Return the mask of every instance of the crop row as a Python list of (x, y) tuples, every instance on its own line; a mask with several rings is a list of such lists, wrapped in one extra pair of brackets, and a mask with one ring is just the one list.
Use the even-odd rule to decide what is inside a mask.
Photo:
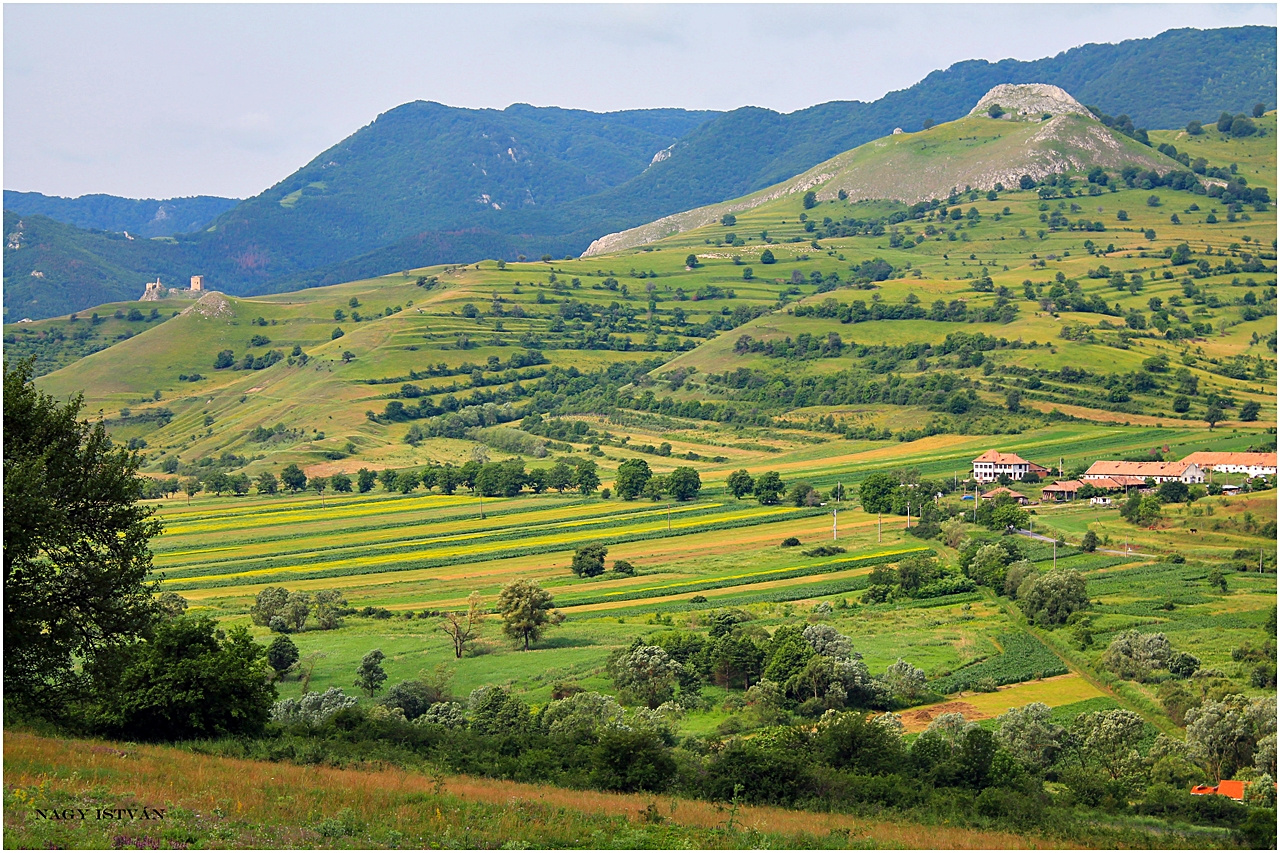
[(1068, 671), (1059, 658), (1034, 636), (1024, 632), (1013, 632), (999, 635), (997, 639), (1004, 652), (965, 666), (948, 675), (930, 681), (930, 687), (940, 693), (949, 694), (968, 689), (972, 689), (981, 681), (989, 680), (998, 685), (1011, 684), (1064, 673)]
[[(333, 559), (348, 553), (365, 554), (370, 552), (393, 553), (419, 551), (425, 546), (498, 538), (508, 541), (534, 537), (554, 529), (581, 530), (610, 527), (619, 520), (633, 521), (638, 518), (666, 519), (668, 511), (641, 507), (585, 517), (577, 516), (568, 520), (542, 520), (538, 523), (520, 522), (488, 526), (478, 529), (458, 528), (456, 520), (435, 524), (420, 522), (401, 522), (386, 529), (415, 528), (418, 533), (391, 538), (379, 538), (373, 542), (335, 543), (328, 546), (270, 552), (269, 556), (250, 557), (245, 555), (199, 560), (197, 571), (205, 572), (211, 567), (228, 564), (238, 564), (240, 571), (267, 568), (282, 557)], [(720, 503), (677, 507), (671, 510), (671, 514), (686, 518), (719, 514)], [(187, 577), (181, 564), (160, 567), (176, 577)], [(432, 536), (423, 536), (423, 527), (444, 527), (444, 531)], [(172, 552), (166, 557), (198, 555), (200, 551)], [(218, 546), (207, 550), (226, 550), (226, 546)]]
[(853, 559), (846, 558), (783, 568), (766, 570), (703, 580), (673, 583), (659, 586), (590, 595), (560, 602), (561, 607), (581, 606), (611, 601), (623, 601), (664, 596), (683, 593), (693, 593), (717, 589), (833, 572), (894, 562), (913, 554), (933, 554), (932, 550), (920, 547), (869, 555)]
[(675, 525), (669, 532), (664, 523), (656, 529), (619, 533), (608, 536), (580, 537), (576, 539), (564, 537), (518, 548), (498, 549), (482, 552), (472, 550), (433, 557), (414, 557), (413, 561), (352, 563), (327, 569), (309, 569), (305, 567), (284, 567), (206, 578), (182, 578), (164, 581), (165, 589), (174, 591), (217, 588), (250, 584), (293, 582), (300, 580), (353, 576), (435, 568), (478, 562), (483, 562), (564, 551), (572, 547), (576, 541), (590, 541), (609, 545), (748, 527), (785, 519), (800, 518), (826, 513), (821, 507), (810, 510), (799, 509), (732, 517), (690, 529), (692, 525)]

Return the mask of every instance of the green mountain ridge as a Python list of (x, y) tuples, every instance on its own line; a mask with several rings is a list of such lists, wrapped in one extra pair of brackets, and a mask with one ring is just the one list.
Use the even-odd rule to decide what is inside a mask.
[[(653, 109), (606, 115), (517, 105), (501, 111), (466, 110), (417, 102), (389, 111), (275, 186), (223, 214), (209, 231), (180, 236), (158, 250), (113, 256), (92, 273), (127, 290), (159, 275), (167, 281), (202, 273), (211, 286), (233, 293), (277, 292), (438, 263), (459, 263), (480, 258), (578, 254), (602, 234), (628, 229), (666, 215), (758, 191), (899, 127), (915, 130), (927, 119), (943, 121), (962, 117), (982, 93), (999, 83), (1045, 80), (1110, 114), (1127, 113), (1138, 125), (1175, 127), (1226, 109), (1245, 112), (1257, 101), (1274, 104), (1275, 37), (1273, 28), (1247, 27), (1209, 31), (1173, 30), (1151, 39), (1081, 47), (1038, 61), (963, 62), (872, 103), (832, 102), (785, 115), (750, 106), (722, 114)], [(89, 307), (98, 299), (78, 294), (79, 278), (45, 279), (39, 286), (61, 291), (57, 301), (16, 287), (6, 256), (6, 291), (27, 299), (6, 296), (6, 317), (48, 316), (43, 306)], [(70, 232), (59, 238), (81, 245), (48, 250), (76, 256), (92, 267), (96, 243), (89, 236)]]

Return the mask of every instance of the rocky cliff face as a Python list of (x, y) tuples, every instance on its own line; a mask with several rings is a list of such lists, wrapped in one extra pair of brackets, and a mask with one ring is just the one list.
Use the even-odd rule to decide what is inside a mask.
[(969, 115), (987, 115), (992, 105), (999, 105), (1005, 112), (1005, 117), (1012, 119), (1020, 117), (1040, 119), (1047, 114), (1051, 117), (1073, 114), (1091, 117), (1090, 111), (1060, 87), (1046, 84), (1029, 83), (1025, 84), (1000, 84), (988, 91), (970, 111)]

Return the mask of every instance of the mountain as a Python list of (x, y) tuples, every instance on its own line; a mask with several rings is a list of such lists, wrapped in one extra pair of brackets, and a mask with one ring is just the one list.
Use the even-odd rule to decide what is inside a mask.
[[(1204, 31), (1173, 30), (1151, 39), (1086, 46), (1033, 62), (962, 62), (872, 103), (832, 102), (785, 115), (752, 106), (725, 113), (649, 110), (604, 114), (516, 105), (503, 110), (468, 110), (417, 101), (389, 111), (275, 186), (222, 214), (207, 230), (175, 238), (170, 246), (115, 258), (94, 274), (109, 277), (124, 268), (123, 285), (137, 286), (159, 273), (179, 279), (198, 273), (228, 293), (265, 293), (330, 283), (429, 264), (473, 261), (481, 258), (578, 254), (602, 234), (624, 230), (669, 214), (748, 194), (791, 177), (835, 155), (902, 128), (918, 130), (928, 118), (938, 122), (962, 117), (982, 94), (997, 84), (1036, 80), (1064, 87), (1084, 103), (1149, 127), (1180, 127), (1190, 119), (1213, 120), (1222, 110), (1247, 111), (1258, 101), (1275, 104), (1275, 29), (1263, 26)], [(75, 279), (45, 281), (82, 308), (94, 303)], [(64, 250), (92, 265), (93, 241), (68, 233), (75, 246)], [(15, 313), (6, 296), (7, 317)]]
[[(1173, 424), (1199, 418), (1214, 399), (1236, 414), (1248, 403), (1269, 404), (1267, 379), (1274, 376), (1275, 254), (1275, 112), (1258, 119), (1255, 135), (1238, 139), (1153, 131), (1157, 151), (1097, 122), (1079, 103), (1049, 86), (999, 87), (960, 120), (867, 143), (764, 191), (719, 205), (642, 241), (618, 241), (607, 253), (571, 260), (436, 266), (288, 293), (247, 297), (210, 293), (104, 305), (75, 317), (5, 325), (6, 357), (36, 357), (42, 389), (61, 397), (83, 390), (118, 439), (144, 441), (153, 471), (169, 456), (201, 474), (201, 458), (257, 468), (297, 462), (325, 472), (463, 459), (473, 440), (503, 454), (542, 442), (617, 443), (646, 423), (669, 440), (686, 440), (704, 424), (768, 428), (834, 416), (867, 441), (948, 432), (1005, 434), (1064, 420)], [(543, 433), (531, 416), (602, 415), (616, 434)], [(1205, 159), (1206, 176), (1188, 180), (1182, 158)], [(703, 463), (736, 445), (737, 439), (700, 453)], [(1005, 117), (991, 118), (991, 100), (1005, 107)]]
[[(1163, 174), (1182, 168), (1180, 163), (1098, 122), (1090, 111), (1060, 88), (1042, 84), (1000, 85), (988, 92), (965, 118), (915, 133), (897, 132), (839, 155), (789, 179), (742, 198), (671, 215), (644, 225), (595, 240), (582, 257), (621, 251), (721, 221), (727, 214), (735, 216), (786, 196), (813, 192), (812, 202), (890, 200), (909, 204), (945, 198), (959, 190), (1001, 190), (1061, 173), (1082, 173), (1096, 167), (1118, 172), (1128, 167)], [(1005, 110), (998, 119), (988, 115), (994, 105)]]
[(37, 192), (20, 192), (5, 190), (3, 197), (4, 210), (26, 216), (39, 215), (83, 229), (116, 232), (127, 232), (134, 236), (157, 237), (197, 231), (208, 225), (214, 218), (237, 205), (240, 200), (210, 196), (199, 196), (159, 200), (149, 199), (132, 199), (102, 194), (94, 194), (71, 198), (44, 195)]
[(159, 276), (164, 284), (182, 284), (181, 267), (173, 263), (173, 245), (156, 239), (144, 239), (107, 231), (88, 231), (39, 215), (20, 215), (6, 209), (3, 216), (6, 239), (4, 254), (4, 308), (6, 320), (57, 316), (107, 302), (137, 299), (142, 293), (145, 283)]

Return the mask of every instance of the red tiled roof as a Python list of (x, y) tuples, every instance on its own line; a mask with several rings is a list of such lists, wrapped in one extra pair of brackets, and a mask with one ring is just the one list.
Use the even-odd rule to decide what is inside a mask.
[(1203, 785), (1192, 786), (1190, 793), (1196, 795), (1218, 794), (1239, 801), (1243, 801), (1246, 782), (1242, 780), (1220, 780), (1218, 785), (1213, 786)]
[(1065, 481), (1056, 481), (1052, 484), (1042, 488), (1041, 492), (1074, 492), (1078, 491), (1083, 487), (1083, 483), (1078, 480), (1069, 480)]
[(991, 490), (981, 495), (982, 499), (992, 499), (1007, 494), (1019, 499), (1025, 499), (1023, 496), (1009, 488), (1002, 486)]
[(1192, 463), (1185, 460), (1176, 462), (1140, 462), (1118, 461), (1095, 461), (1085, 473), (1085, 477), (1109, 476), (1113, 477), (1120, 476), (1142, 479), (1148, 477), (1181, 477)]
[(985, 452), (972, 461), (975, 463), (982, 462), (1008, 465), (1015, 464), (1031, 464), (1016, 454), (1010, 454), (1002, 453), (993, 449)]
[(1234, 452), (1220, 452), (1201, 451), (1192, 453), (1180, 460), (1185, 463), (1195, 464), (1202, 468), (1211, 467), (1215, 465), (1256, 466), (1265, 467), (1277, 467), (1277, 454), (1273, 452), (1269, 453)]

